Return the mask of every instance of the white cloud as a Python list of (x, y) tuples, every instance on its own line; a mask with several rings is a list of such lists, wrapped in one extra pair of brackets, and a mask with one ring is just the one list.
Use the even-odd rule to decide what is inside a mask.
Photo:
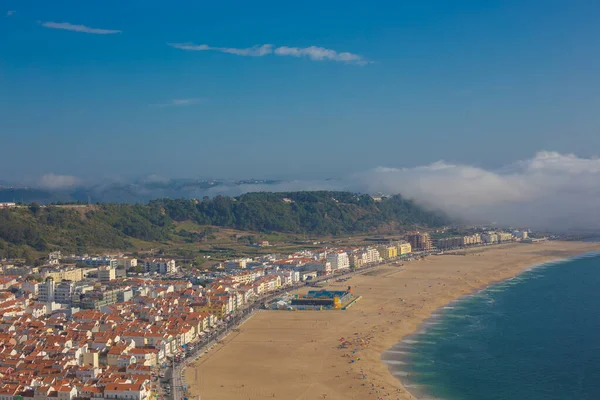
[(67, 175), (59, 175), (52, 173), (41, 176), (38, 183), (40, 187), (48, 189), (64, 189), (68, 188), (73, 187), (81, 183), (80, 179), (76, 177)]
[(197, 45), (192, 43), (168, 43), (169, 46), (179, 49), (189, 51), (215, 51), (243, 56), (252, 56), (259, 57), (272, 54), (280, 56), (305, 57), (315, 61), (323, 61), (328, 60), (362, 65), (371, 63), (359, 55), (347, 52), (338, 52), (334, 50), (313, 46), (303, 48), (283, 46), (276, 48), (270, 44), (257, 45), (247, 48), (214, 47), (204, 44)]
[(364, 64), (369, 63), (362, 56), (347, 52), (337, 52), (337, 51), (316, 46), (312, 46), (304, 48), (282, 46), (275, 49), (274, 54), (282, 56), (305, 57), (316, 61), (329, 60), (349, 63)]
[(600, 158), (582, 158), (575, 155), (544, 151), (536, 154), (533, 158), (515, 163), (496, 171), (465, 165), (448, 164), (442, 161), (425, 166), (398, 169), (392, 168), (379, 168), (354, 176), (353, 180), (357, 183), (353, 188), (360, 191), (399, 194), (423, 204), (469, 221), (480, 222), (501, 222), (518, 226), (530, 226), (540, 228), (581, 228), (600, 229), (600, 223), (600, 172)]
[(204, 100), (203, 98), (188, 98), (184, 99), (173, 99), (166, 103), (150, 105), (153, 107), (179, 107), (188, 106), (192, 105), (197, 104)]
[(175, 48), (183, 50), (192, 51), (215, 51), (232, 54), (243, 56), (256, 56), (258, 57), (270, 54), (273, 52), (273, 46), (269, 44), (259, 45), (247, 48), (236, 48), (216, 47), (212, 47), (205, 44), (200, 45), (196, 45), (192, 43), (169, 43), (168, 45)]
[(541, 151), (529, 159), (510, 164), (498, 170), (491, 170), (463, 164), (453, 164), (440, 161), (428, 165), (405, 168), (380, 167), (336, 180), (306, 181), (291, 181), (270, 185), (260, 185), (222, 186), (213, 188), (207, 195), (226, 194), (235, 195), (251, 191), (344, 190), (365, 193), (399, 194), (431, 209), (441, 210), (453, 217), (459, 218), (467, 222), (482, 223), (496, 223), (538, 229), (600, 229), (600, 158), (583, 158), (575, 155)]
[(16, 10), (9, 10), (8, 12), (7, 10), (6, 16), (8, 17), (13, 16), (16, 12)]
[(84, 25), (76, 25), (64, 22), (63, 23), (51, 22), (44, 22), (40, 24), (47, 28), (55, 29), (59, 29), (71, 31), (102, 35), (113, 34), (121, 33), (122, 31), (118, 30), (102, 29), (88, 27)]
[[(440, 161), (431, 164), (406, 168), (380, 167), (334, 180), (306, 180), (282, 181), (275, 184), (226, 184), (192, 191), (175, 188), (166, 195), (171, 197), (196, 197), (222, 195), (237, 195), (248, 192), (267, 191), (275, 192), (305, 190), (343, 190), (365, 193), (399, 194), (429, 208), (442, 210), (452, 217), (460, 218), (467, 222), (480, 223), (496, 222), (500, 224), (537, 229), (600, 229), (600, 159), (580, 157), (576, 155), (542, 151), (527, 159), (493, 170), (465, 164), (457, 164)], [(48, 174), (41, 178), (38, 185), (50, 188), (65, 188), (80, 184), (76, 177)], [(148, 189), (144, 194), (145, 198), (154, 198), (166, 194), (157, 189)], [(148, 180), (160, 180), (151, 176)]]

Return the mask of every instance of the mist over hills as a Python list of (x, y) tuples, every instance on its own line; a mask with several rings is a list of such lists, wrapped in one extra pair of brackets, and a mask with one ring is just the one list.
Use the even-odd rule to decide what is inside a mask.
[(111, 182), (99, 183), (87, 182), (76, 177), (48, 174), (27, 188), (11, 187), (0, 189), (0, 201), (14, 201), (47, 203), (80, 201), (91, 202), (145, 203), (158, 198), (197, 198), (222, 196), (237, 196), (251, 192), (340, 191), (355, 193), (400, 195), (431, 211), (440, 211), (454, 219), (476, 224), (498, 223), (504, 225), (556, 231), (600, 231), (600, 159), (546, 151), (542, 151), (529, 158), (493, 169), (487, 169), (477, 166), (439, 161), (426, 165), (404, 168), (379, 167), (333, 179), (293, 180), (219, 180), (167, 179), (151, 176), (131, 182)]
[(282, 182), (273, 180), (242, 180), (238, 181), (178, 179), (152, 180), (143, 179), (129, 183), (112, 182), (97, 184), (90, 184), (78, 183), (72, 186), (64, 187), (55, 187), (40, 185), (36, 187), (29, 187), (11, 184), (6, 182), (0, 186), (0, 202), (18, 202), (26, 204), (36, 202), (43, 205), (62, 202), (121, 203), (128, 204), (145, 203), (158, 198), (201, 198), (207, 196), (212, 197), (218, 194), (229, 195), (238, 195), (250, 191), (259, 191)]

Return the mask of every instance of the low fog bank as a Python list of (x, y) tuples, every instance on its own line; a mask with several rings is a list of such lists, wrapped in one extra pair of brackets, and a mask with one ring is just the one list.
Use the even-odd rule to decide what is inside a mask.
[(251, 191), (340, 190), (368, 193), (399, 194), (431, 209), (441, 210), (451, 216), (471, 223), (493, 223), (538, 229), (567, 230), (600, 230), (600, 158), (580, 158), (575, 155), (552, 152), (540, 152), (530, 159), (511, 164), (494, 171), (467, 165), (450, 164), (441, 161), (428, 165), (409, 168), (396, 168), (380, 167), (337, 180), (321, 181), (291, 181), (268, 185), (242, 185), (234, 187), (222, 186), (208, 190), (210, 196), (218, 194), (235, 195)]
[[(186, 198), (222, 195), (234, 196), (249, 192), (267, 191), (272, 192), (307, 190), (339, 190), (375, 194), (399, 194), (431, 209), (441, 210), (450, 216), (466, 222), (479, 223), (492, 223), (537, 229), (568, 230), (600, 230), (600, 158), (582, 158), (572, 154), (563, 154), (555, 152), (539, 152), (529, 159), (507, 165), (499, 170), (488, 170), (474, 166), (451, 164), (441, 161), (428, 165), (406, 168), (381, 167), (337, 179), (325, 180), (306, 180), (240, 183), (226, 182), (205, 186), (176, 183), (176, 180), (151, 180), (130, 184), (118, 183), (90, 186), (86, 189), (73, 186), (72, 191), (80, 196), (92, 196), (94, 201), (144, 202), (159, 197)], [(75, 186), (82, 181), (75, 177), (50, 174), (41, 178), (39, 186), (48, 189), (53, 187), (67, 190), (69, 185)]]

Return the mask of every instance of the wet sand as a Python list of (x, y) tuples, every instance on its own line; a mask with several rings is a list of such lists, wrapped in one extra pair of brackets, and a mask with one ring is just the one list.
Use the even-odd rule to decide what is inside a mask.
[[(515, 276), (532, 265), (572, 256), (590, 251), (600, 251), (600, 243), (554, 242), (534, 244), (508, 244), (468, 250), (461, 254), (431, 256), (424, 260), (405, 263), (403, 267), (387, 265), (365, 274), (356, 276), (344, 283), (332, 283), (329, 288), (341, 290), (350, 284), (354, 293), (363, 297), (347, 311), (264, 311), (260, 312), (186, 370), (185, 377), (190, 392), (188, 397), (204, 400), (311, 399), (415, 399), (388, 370), (388, 366), (381, 361), (381, 354), (407, 335), (411, 334), (433, 311), (457, 298), (495, 282)], [(346, 348), (341, 348), (342, 337), (349, 343)]]

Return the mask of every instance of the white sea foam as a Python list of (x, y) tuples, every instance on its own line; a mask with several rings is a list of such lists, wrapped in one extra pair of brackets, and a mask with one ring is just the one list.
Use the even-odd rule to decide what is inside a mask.
[(405, 365), (406, 363), (402, 361), (398, 360), (383, 360), (384, 363), (392, 365)]
[(408, 354), (413, 354), (410, 352), (398, 350), (387, 350), (386, 353), (399, 354), (403, 354), (407, 355)]
[(447, 314), (446, 317), (448, 318), (459, 319), (463, 319), (469, 317), (468, 315), (462, 314)]
[(410, 375), (408, 372), (404, 371), (394, 371), (393, 370), (392, 375), (397, 376), (406, 377)]
[(408, 339), (403, 339), (402, 342), (410, 345), (421, 343), (420, 341)]
[(421, 386), (422, 385), (412, 384), (403, 384), (404, 388), (411, 389), (420, 388)]

